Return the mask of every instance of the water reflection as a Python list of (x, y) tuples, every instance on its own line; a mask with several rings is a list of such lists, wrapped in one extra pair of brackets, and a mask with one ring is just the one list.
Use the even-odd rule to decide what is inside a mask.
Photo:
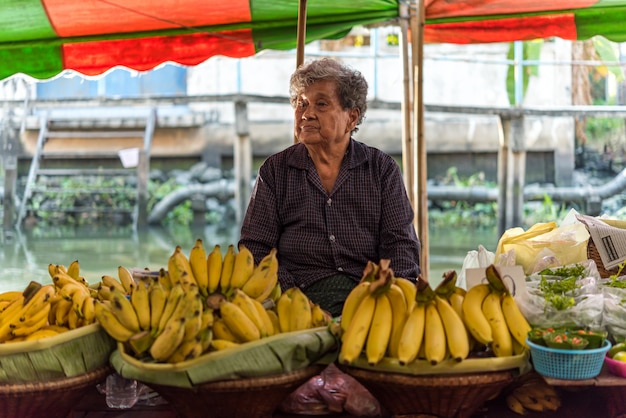
[[(49, 263), (68, 265), (73, 260), (79, 260), (83, 275), (90, 283), (99, 281), (103, 274), (117, 276), (117, 267), (121, 265), (131, 268), (146, 268), (156, 270), (167, 265), (167, 260), (176, 245), (180, 245), (187, 255), (197, 238), (201, 238), (207, 249), (219, 244), (224, 248), (238, 241), (239, 226), (227, 223), (193, 228), (179, 228), (174, 230), (158, 227), (151, 227), (143, 231), (136, 231), (132, 227), (96, 228), (55, 228), (39, 229), (12, 234), (4, 234), (0, 251), (0, 291), (21, 289), (32, 280), (46, 283), (51, 281), (46, 269)], [(496, 229), (466, 230), (455, 228), (440, 228), (429, 233), (430, 255), (430, 281), (436, 285), (444, 272), (451, 269), (460, 270), (467, 251), (476, 249), (480, 243), (493, 252), (497, 243)]]

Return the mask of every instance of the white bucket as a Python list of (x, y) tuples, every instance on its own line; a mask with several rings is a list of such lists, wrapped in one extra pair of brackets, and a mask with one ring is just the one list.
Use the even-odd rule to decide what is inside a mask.
[(139, 148), (129, 148), (127, 149), (123, 149), (118, 151), (119, 157), (124, 168), (130, 168), (137, 167), (139, 158)]

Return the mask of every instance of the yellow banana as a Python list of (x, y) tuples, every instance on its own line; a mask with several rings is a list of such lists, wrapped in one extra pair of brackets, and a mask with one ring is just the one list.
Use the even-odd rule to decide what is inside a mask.
[(250, 298), (257, 311), (260, 318), (263, 323), (263, 328), (267, 336), (271, 336), (278, 332), (274, 327), (274, 323), (268, 313), (268, 312), (260, 301)]
[(12, 301), (22, 295), (23, 291), (6, 291), (2, 293), (0, 293), (0, 301)]
[(260, 301), (262, 301), (269, 297), (276, 288), (278, 284), (278, 267), (277, 248), (272, 248), (268, 254), (262, 258), (258, 265), (254, 269), (251, 275), (242, 288), (243, 291), (251, 297)]
[(103, 302), (100, 301), (96, 301), (95, 306), (95, 315), (98, 322), (109, 335), (114, 339), (121, 342), (127, 342), (135, 333), (135, 331), (130, 330), (120, 323), (120, 322), (110, 309), (105, 306)]
[(201, 328), (204, 329), (210, 328), (214, 325), (215, 318), (213, 310), (203, 305), (202, 307), (201, 324)]
[(289, 327), (290, 331), (297, 331), (312, 328), (312, 315), (310, 301), (304, 292), (298, 287), (294, 287), (291, 296), (290, 320)]
[(290, 331), (290, 321), (291, 299), (291, 295), (295, 288), (290, 288), (281, 294), (281, 295), (276, 304), (276, 309), (279, 325), (279, 329), (281, 333), (288, 332)]
[(455, 311), (459, 316), (460, 318), (464, 317), (462, 309), (463, 299), (464, 301), (464, 295), (459, 292), (453, 292), (448, 298), (448, 300), (450, 304)]
[(343, 364), (348, 365), (361, 355), (374, 314), (376, 304), (376, 300), (375, 296), (368, 292), (364, 299), (362, 300), (352, 318), (346, 331), (342, 336), (342, 342), (338, 359)]
[(489, 323), (492, 330), (493, 340), (491, 347), (494, 353), (497, 357), (502, 357), (511, 356), (513, 353), (512, 338), (503, 313), (501, 303), (501, 295), (495, 292), (490, 292), (485, 298), (482, 305), (482, 310)]
[(127, 293), (125, 288), (119, 280), (112, 276), (108, 275), (102, 275), (101, 280), (102, 284), (111, 288), (111, 290), (115, 289), (124, 294), (126, 294)]
[(227, 340), (218, 339), (214, 338), (211, 342), (210, 345), (212, 349), (216, 351), (220, 351), (225, 349), (234, 348), (240, 346), (240, 343), (235, 342)]
[(125, 289), (125, 294), (131, 294), (132, 290), (136, 285), (135, 279), (129, 269), (123, 266), (118, 266), (118, 275), (119, 281)]
[(144, 356), (145, 352), (146, 354), (154, 341), (154, 337), (150, 333), (149, 331), (145, 330), (135, 334), (127, 341), (127, 345), (133, 350), (136, 356), (140, 358)]
[(501, 300), (502, 311), (507, 325), (511, 334), (517, 342), (525, 348), (529, 348), (526, 342), (526, 339), (531, 329), (531, 327), (527, 320), (519, 308), (513, 296), (509, 293), (505, 293)]
[(385, 355), (389, 344), (392, 329), (393, 313), (391, 303), (387, 292), (376, 297), (376, 305), (367, 339), (365, 345), (365, 352), (368, 363), (372, 366), (377, 365)]
[(68, 316), (70, 311), (73, 307), (73, 303), (65, 299), (61, 299), (56, 302), (55, 310), (54, 308), (55, 313), (54, 324), (60, 326), (68, 326)]
[(67, 324), (68, 328), (73, 329), (77, 329), (80, 325), (80, 318), (74, 306), (72, 306), (72, 308), (68, 311), (67, 318)]
[(215, 339), (232, 341), (233, 342), (240, 342), (239, 338), (230, 330), (222, 318), (215, 318), (213, 324), (213, 335)]
[(157, 327), (151, 330), (154, 337), (161, 333), (177, 308), (178, 305), (185, 294), (186, 293), (182, 286), (179, 282), (178, 284), (172, 286), (172, 287), (168, 294), (163, 310), (159, 319), (159, 323)]
[(190, 340), (186, 340), (181, 343), (171, 356), (166, 359), (166, 363), (177, 363), (195, 358), (201, 355), (203, 350), (202, 341), (195, 338)]
[(467, 328), (471, 334), (480, 344), (487, 345), (491, 344), (493, 340), (492, 330), (482, 310), (483, 301), (490, 292), (489, 284), (478, 284), (468, 289), (463, 301), (462, 308), (464, 321)]
[(48, 321), (48, 317), (51, 306), (51, 304), (47, 304), (43, 306), (43, 308), (38, 310), (38, 311), (27, 317), (23, 316), (19, 318), (16, 316), (13, 317), (14, 319), (9, 326), (12, 330), (23, 327), (29, 328), (37, 324), (41, 323), (43, 318), (45, 318), (44, 325), (46, 325)]
[(251, 276), (255, 268), (254, 257), (251, 251), (244, 245), (240, 244), (234, 261), (233, 270), (230, 281), (230, 288), (242, 288)]
[(424, 347), (426, 360), (432, 365), (435, 365), (444, 360), (447, 352), (446, 336), (443, 322), (437, 308), (435, 302), (426, 304), (424, 335)]
[(398, 352), (397, 357), (401, 365), (405, 365), (414, 361), (423, 345), (423, 341), (425, 332), (425, 305), (416, 303), (412, 311), (410, 311), (404, 324), (398, 345)]
[(80, 275), (80, 266), (78, 260), (74, 260), (68, 265), (67, 269), (67, 273), (68, 275), (76, 280), (81, 280), (79, 279)]
[(194, 277), (189, 260), (182, 250), (181, 246), (176, 246), (174, 251), (168, 259), (167, 268), (172, 284), (181, 283), (186, 291), (192, 285), (198, 286)]
[(311, 307), (312, 327), (319, 327), (326, 326), (332, 321), (332, 317), (330, 313), (326, 311), (318, 304), (312, 302)]
[(166, 292), (169, 292), (173, 286), (170, 276), (167, 270), (163, 268), (160, 268), (157, 280), (162, 286), (163, 288)]
[(117, 289), (112, 289), (111, 302), (111, 310), (123, 326), (135, 333), (141, 331), (137, 314), (133, 306), (130, 301), (126, 296), (126, 295)]
[(196, 307), (190, 311), (185, 320), (185, 325), (184, 341), (192, 340), (196, 338), (201, 330), (203, 325), (203, 301), (200, 297), (196, 298), (194, 303)]
[(220, 280), (222, 269), (222, 256), (221, 249), (220, 245), (215, 245), (212, 251), (208, 254), (206, 264), (207, 262), (208, 286), (208, 293), (213, 293), (220, 290)]
[(142, 279), (132, 286), (130, 294), (130, 301), (136, 313), (139, 324), (139, 328), (142, 330), (149, 330), (151, 322), (150, 301), (150, 295), (146, 284)]
[(402, 277), (397, 277), (395, 283), (397, 285), (401, 288), (404, 294), (406, 300), (407, 306), (407, 312), (411, 312), (416, 303), (415, 299), (417, 292), (417, 288), (414, 282)]
[(274, 333), (277, 334), (281, 332), (280, 327), (278, 316), (275, 310), (271, 309), (266, 309), (266, 313), (270, 319), (273, 325)]
[(103, 300), (110, 300), (111, 294), (111, 287), (107, 286), (108, 285), (101, 284), (97, 291), (97, 298), (102, 301)]
[(84, 299), (81, 309), (83, 316), (83, 321), (85, 325), (94, 323), (95, 319), (95, 311), (94, 298), (90, 296)]
[(29, 335), (40, 329), (44, 326), (48, 324), (48, 314), (50, 306), (48, 303), (46, 307), (41, 309), (37, 314), (32, 316), (27, 320), (20, 323), (14, 328), (11, 331), (11, 336), (16, 337), (24, 337)]
[(189, 261), (194, 278), (199, 288), (200, 293), (205, 297), (208, 295), (209, 281), (208, 276), (207, 255), (201, 239), (197, 239), (189, 254)]
[(224, 299), (220, 304), (220, 314), (226, 325), (239, 340), (245, 342), (254, 341), (261, 338), (260, 332), (253, 322), (238, 306), (231, 302)]
[[(275, 302), (279, 299), (282, 293), (282, 289), (280, 285), (281, 284), (277, 282), (274, 287), (271, 291), (267, 298), (268, 298)], [(258, 300), (264, 300), (259, 297)]]
[(251, 298), (240, 289), (238, 288), (233, 288), (233, 292), (230, 301), (239, 307), (254, 324), (257, 329), (259, 330), (261, 338), (268, 336), (268, 331), (265, 327), (265, 324)]
[(388, 348), (387, 348), (389, 356), (393, 358), (398, 358), (398, 351), (399, 343), (402, 333), (402, 331), (408, 315), (406, 299), (400, 287), (396, 283), (392, 283), (387, 293), (391, 305), (392, 313), (392, 328)]
[(340, 319), (341, 332), (345, 333), (349, 327), (356, 312), (361, 303), (370, 292), (370, 281), (362, 281), (355, 286), (345, 299)]
[(59, 334), (58, 332), (52, 329), (46, 329), (40, 328), (40, 329), (26, 336), (24, 340), (27, 341), (32, 341), (57, 335)]
[(516, 396), (512, 393), (508, 393), (505, 397), (505, 401), (509, 409), (514, 412), (520, 415), (526, 415), (527, 411), (524, 406)]
[(436, 306), (444, 326), (447, 345), (451, 357), (455, 360), (460, 362), (468, 357), (470, 350), (470, 346), (467, 331), (462, 319), (448, 302), (439, 296), (435, 296)]
[(154, 330), (158, 329), (161, 317), (162, 313), (163, 314), (167, 299), (167, 293), (163, 287), (160, 281), (157, 280), (151, 283), (149, 290), (150, 316), (150, 329)]
[(230, 282), (234, 268), (234, 264), (236, 255), (235, 245), (230, 244), (223, 258), (222, 265), (222, 269), (220, 277), (220, 288), (223, 294), (230, 290)]
[(176, 319), (168, 322), (166, 327), (154, 340), (154, 341), (150, 347), (149, 352), (153, 359), (158, 362), (164, 362), (174, 353), (183, 340), (185, 329), (184, 325), (185, 319), (183, 318), (176, 318)]

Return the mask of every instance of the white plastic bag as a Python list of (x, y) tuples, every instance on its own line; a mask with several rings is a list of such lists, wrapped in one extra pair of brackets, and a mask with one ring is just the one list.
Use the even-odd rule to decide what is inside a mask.
[(495, 258), (495, 254), (487, 250), (484, 246), (479, 244), (478, 250), (472, 250), (468, 252), (464, 260), (460, 274), (457, 277), (457, 286), (467, 290), (466, 279), (466, 270), (469, 268), (485, 268), (494, 263)]

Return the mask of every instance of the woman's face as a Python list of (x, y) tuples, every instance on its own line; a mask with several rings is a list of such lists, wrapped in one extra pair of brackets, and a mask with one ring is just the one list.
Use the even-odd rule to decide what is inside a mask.
[(323, 80), (314, 83), (306, 88), (298, 98), (295, 108), (295, 119), (294, 123), (295, 135), (299, 141), (307, 145), (330, 145), (334, 143), (341, 143), (349, 140), (351, 132), (355, 125), (358, 115), (358, 109), (343, 110), (339, 99), (335, 82), (328, 80)]

